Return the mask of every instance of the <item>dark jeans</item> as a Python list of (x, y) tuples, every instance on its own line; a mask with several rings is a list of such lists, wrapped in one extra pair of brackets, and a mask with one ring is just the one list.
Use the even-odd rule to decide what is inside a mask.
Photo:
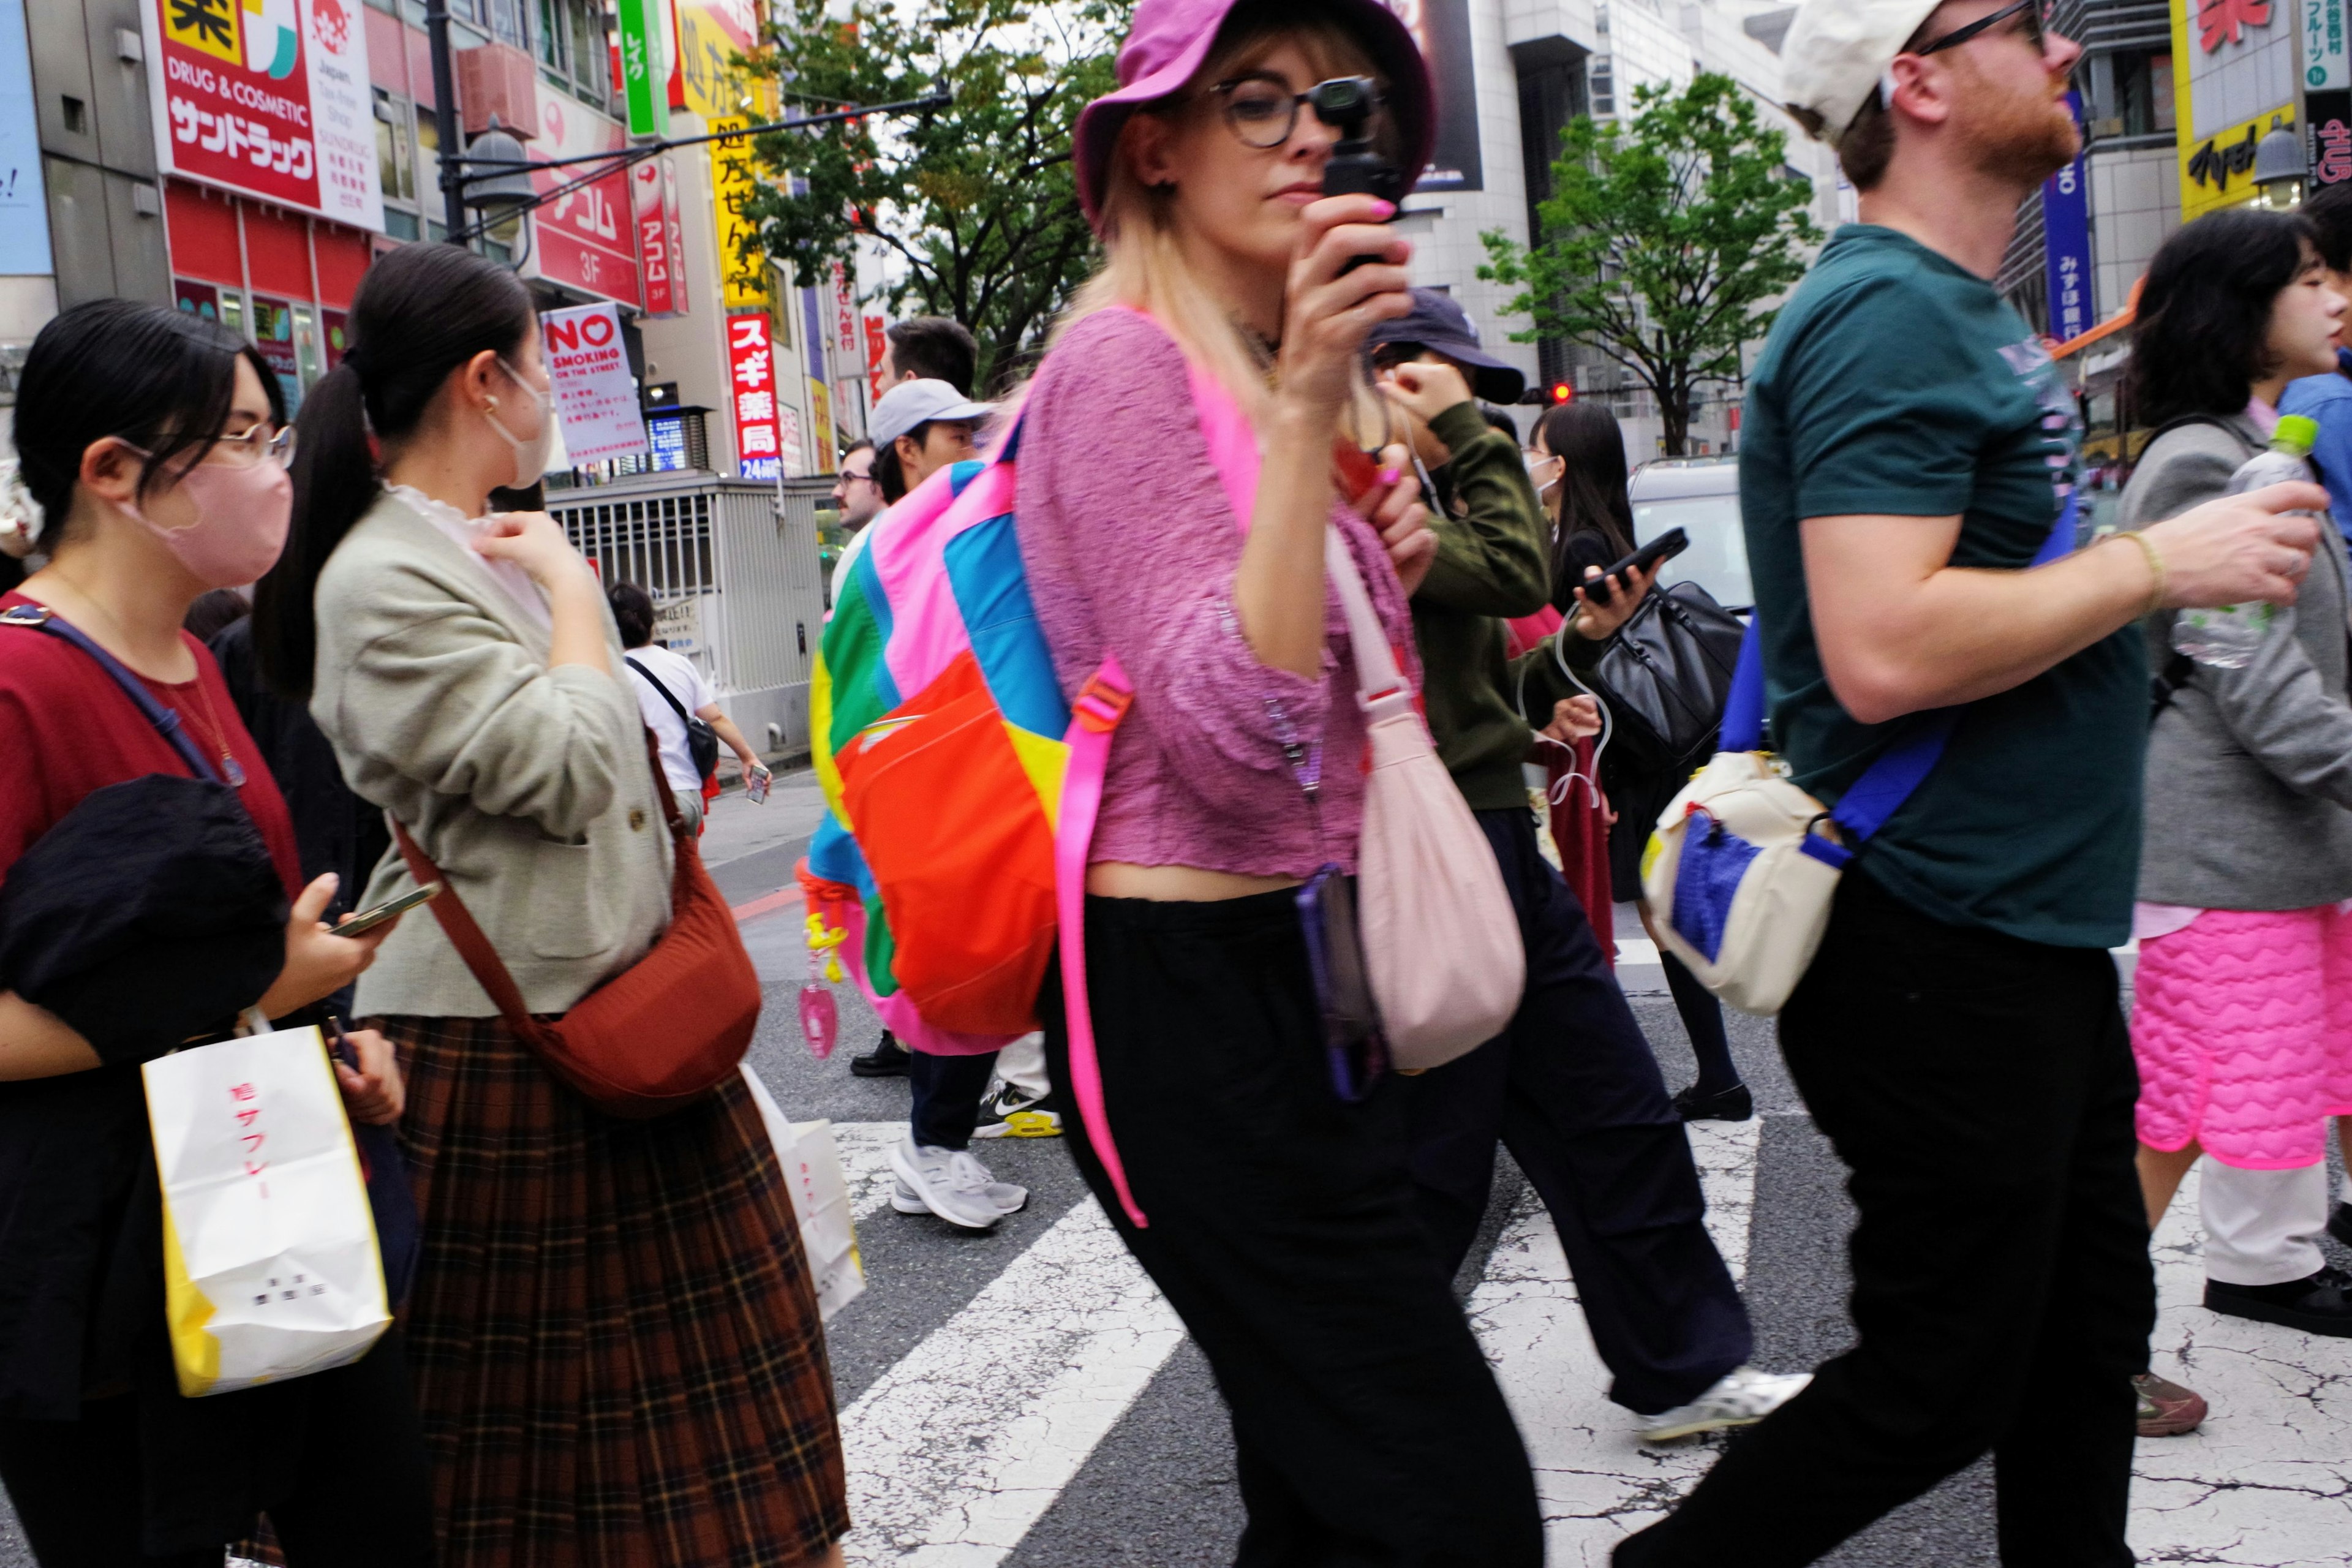
[[(306, 1377), (305, 1436), (299, 1460), (277, 1489), (252, 1500), (267, 1511), (291, 1568), (422, 1568), (433, 1561), (429, 1485), (425, 1451), (397, 1328), (358, 1363)], [(0, 1476), (40, 1568), (221, 1568), (226, 1542), (200, 1551), (150, 1556), (142, 1548), (144, 1468), (137, 1396), (126, 1394), (85, 1404), (81, 1420), (64, 1422), (0, 1419)], [(207, 1397), (236, 1400), (274, 1391), (264, 1389)]]
[(2124, 1536), (2136, 1430), (2132, 1375), (2145, 1368), (2156, 1300), (2144, 1210), (2134, 1168), (2137, 1081), (2111, 959), (2100, 950), (2054, 948), (1926, 919), (1853, 869), (1843, 878), (1821, 952), (1780, 1016), (1780, 1045), (1797, 1087), (1852, 1173), (1854, 1348), (1822, 1366), (1812, 1384), (1730, 1449), (1673, 1516), (1618, 1546), (1620, 1568), (1738, 1562), (1746, 1568), (1803, 1564), (1989, 1451), (1995, 1455), (2000, 1558), (2009, 1568), (2121, 1568), (2134, 1560)]
[(1637, 1412), (1654, 1413), (1685, 1404), (1750, 1357), (1753, 1335), (1739, 1294), (1705, 1226), (1705, 1203), (1685, 1127), (1671, 1102), (1655, 1059), (1601, 951), (1584, 910), (1539, 851), (1531, 814), (1517, 809), (1476, 812), (1517, 910), (1527, 957), (1527, 994), (1506, 1034), (1450, 1064), (1404, 1081), (1418, 1212), (1450, 1275), (1463, 1262), (1487, 1205), (1498, 1136), (1543, 1198), (1560, 1237), (1596, 1348), (1614, 1376), (1610, 1397)]
[(914, 1142), (919, 1146), (961, 1151), (968, 1149), (997, 1058), (995, 1052), (966, 1056), (935, 1055), (911, 1050), (908, 1072), (911, 1089), (910, 1126)]
[[(1392, 1079), (1353, 1106), (1333, 1092), (1293, 893), (1281, 891), (1208, 904), (1087, 899), (1085, 953), (1109, 1125), (1147, 1227), (1129, 1222), (1075, 1116), (1064, 1138), (1094, 1194), (1208, 1358), (1233, 1415), (1239, 1487), (1249, 1515), (1236, 1561), (1240, 1568), (1538, 1568), (1544, 1552), (1529, 1461), (1491, 1372), (1415, 1220), (1403, 1159), (1404, 1110)], [(1041, 1005), (1049, 1068), (1057, 1087), (1072, 1082), (1058, 971), (1049, 971)]]

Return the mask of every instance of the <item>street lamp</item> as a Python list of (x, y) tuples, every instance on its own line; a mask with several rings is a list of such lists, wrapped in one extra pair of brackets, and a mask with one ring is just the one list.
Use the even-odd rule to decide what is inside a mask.
[[(539, 203), (539, 193), (525, 167), (530, 160), (522, 142), (492, 116), (488, 129), (471, 142), (467, 148), (467, 163), (505, 171), (471, 177), (464, 183), (463, 203), (476, 216), (476, 226), (486, 237), (495, 237), (513, 250), (509, 265), (521, 266), (531, 244), (530, 231), (521, 216)], [(515, 230), (520, 229), (521, 248), (514, 250)]]
[(2256, 189), (2255, 205), (2284, 210), (2299, 206), (2308, 169), (2300, 132), (2282, 125), (2274, 117), (2273, 128), (2257, 143), (2252, 178)]

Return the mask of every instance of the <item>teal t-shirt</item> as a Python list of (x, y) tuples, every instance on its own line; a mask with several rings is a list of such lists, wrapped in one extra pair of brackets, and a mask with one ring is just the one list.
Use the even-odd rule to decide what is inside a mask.
[[(2073, 399), (2035, 336), (1986, 281), (1895, 230), (1853, 224), (1839, 230), (1780, 315), (1749, 383), (1740, 458), (1742, 510), (1763, 635), (1772, 737), (1801, 785), (1832, 805), (1869, 764), (1922, 716), (1865, 726), (1845, 713), (1827, 685), (1811, 623), (1798, 527), (1804, 517), (1885, 513), (1895, 528), (1906, 518), (1962, 517), (1953, 565), (2024, 569), (2043, 544), (2078, 474), (2081, 431)], [(1931, 774), (1863, 849), (1859, 863), (1892, 894), (1930, 918), (2060, 946), (2116, 946), (2128, 938), (2137, 878), (2148, 683), (2142, 634), (2128, 626), (2019, 687), (1969, 705)]]

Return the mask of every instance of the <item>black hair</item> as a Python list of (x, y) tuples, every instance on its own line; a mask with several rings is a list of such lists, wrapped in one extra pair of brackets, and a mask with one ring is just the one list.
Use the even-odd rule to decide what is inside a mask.
[(219, 323), (176, 309), (109, 298), (79, 303), (52, 319), (36, 337), (19, 377), (13, 433), (25, 484), (40, 508), (46, 527), (39, 548), (52, 555), (65, 534), (84, 453), (92, 443), (113, 436), (148, 451), (136, 489), (140, 500), (202, 460), (217, 440), (235, 401), (236, 363), (252, 364), (267, 396), (273, 424), (284, 423), (281, 384), (255, 348)]
[(874, 449), (876, 445), (870, 438), (862, 437), (848, 444), (840, 453), (836, 462), (836, 472), (838, 472), (838, 463), (845, 461), (861, 450)]
[(945, 317), (923, 316), (891, 324), (886, 333), (890, 347), (893, 369), (899, 374), (947, 381), (964, 398), (971, 397), (977, 369), (977, 345), (973, 333), (961, 322)]
[(2137, 308), (2126, 384), (2133, 422), (2153, 427), (2187, 415), (2236, 415), (2247, 407), (2251, 385), (2273, 374), (2276, 366), (2266, 343), (2273, 310), (2280, 294), (2302, 275), (2315, 248), (2315, 226), (2296, 213), (2241, 207), (2210, 214), (2184, 226), (2163, 242), (2151, 260)]
[[(879, 487), (886, 504), (896, 504), (908, 490), (895, 438), (891, 443), (875, 445), (876, 458), (872, 476)], [(902, 435), (914, 441), (919, 449), (927, 445), (929, 430), (933, 421), (922, 421)]]
[(1519, 432), (1515, 417), (1502, 408), (1482, 402), (1479, 405), (1479, 412), (1491, 427), (1508, 436), (1515, 447), (1519, 445)]
[(2352, 182), (2324, 186), (2304, 202), (2299, 211), (2314, 228), (2315, 244), (2324, 264), (2332, 271), (2352, 274)]
[(1574, 610), (1573, 590), (1581, 583), (1581, 571), (1575, 569), (1571, 542), (1581, 534), (1597, 533), (1605, 541), (1612, 561), (1633, 552), (1633, 524), (1627, 490), (1628, 476), (1622, 436), (1618, 421), (1604, 405), (1595, 402), (1571, 401), (1549, 407), (1537, 422), (1535, 437), (1544, 450), (1564, 459), (1558, 494), (1553, 548), (1554, 605), (1565, 614)]
[(220, 631), (247, 616), (250, 610), (249, 602), (235, 587), (210, 590), (194, 601), (184, 616), (183, 628), (198, 640), (208, 645)]
[(647, 646), (652, 642), (656, 620), (655, 605), (647, 591), (635, 583), (618, 582), (608, 589), (607, 599), (625, 648), (633, 649)]
[(381, 491), (375, 443), (414, 434), (451, 373), (485, 351), (510, 357), (537, 328), (530, 296), (510, 270), (453, 244), (404, 245), (376, 260), (362, 279), (349, 316), (352, 342), (341, 363), (311, 390), (299, 415), (292, 527), (284, 554), (257, 588), (253, 623), (256, 660), (267, 686), (287, 700), (306, 701), (312, 683), (317, 641), (313, 601), (318, 578), (337, 545), (374, 503)]

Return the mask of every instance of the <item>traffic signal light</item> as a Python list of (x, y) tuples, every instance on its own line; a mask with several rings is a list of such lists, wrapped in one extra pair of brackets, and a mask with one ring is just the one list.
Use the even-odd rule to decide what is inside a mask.
[(1564, 381), (1554, 383), (1550, 389), (1550, 401), (1555, 404), (1565, 404), (1573, 400), (1574, 390), (1570, 383)]

